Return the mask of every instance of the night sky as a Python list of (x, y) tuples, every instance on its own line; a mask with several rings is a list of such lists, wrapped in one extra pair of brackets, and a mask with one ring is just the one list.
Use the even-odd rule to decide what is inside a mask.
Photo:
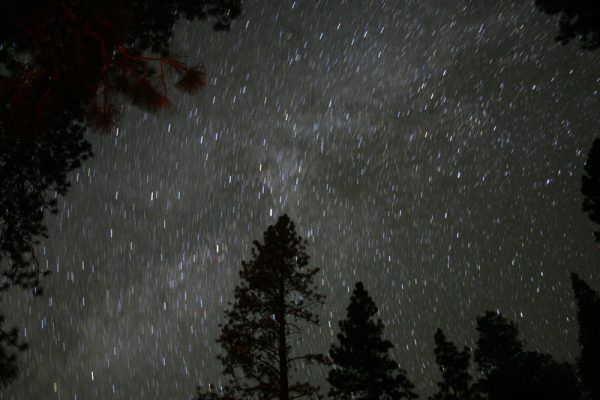
[[(326, 352), (345, 312), (354, 283), (361, 279), (379, 306), (387, 337), (396, 345), (393, 354), (423, 396), (433, 392), (438, 375), (433, 355), (433, 334), (438, 326), (460, 347), (475, 344), (474, 320), (486, 310), (499, 310), (518, 323), (528, 349), (550, 352), (560, 360), (575, 360), (577, 327), (568, 273), (575, 271), (594, 288), (600, 288), (599, 251), (592, 234), (593, 227), (581, 209), (580, 181), (588, 151), (600, 130), (600, 52), (581, 51), (578, 44), (556, 45), (557, 21), (536, 10), (532, 1), (245, 0), (243, 14), (228, 33), (214, 32), (207, 22), (177, 24), (172, 46), (189, 64), (204, 63), (209, 77), (207, 88), (192, 97), (170, 90), (173, 109), (151, 115), (125, 104), (121, 123), (107, 135), (90, 135), (96, 156), (71, 176), (72, 189), (60, 203), (60, 214), (47, 217), (50, 237), (40, 245), (39, 260), (53, 273), (42, 281), (46, 295), (37, 299), (17, 288), (9, 292), (2, 305), (9, 325), (17, 325), (32, 348), (21, 357), (22, 372), (19, 380), (3, 391), (0, 399), (189, 399), (198, 385), (221, 380), (217, 338), (227, 302), (232, 300), (241, 261), (250, 258), (251, 243), (282, 213), (288, 213), (309, 245), (311, 265), (322, 268), (316, 282), (327, 297), (319, 327), (305, 332), (300, 348)], [(325, 385), (326, 369), (303, 370), (313, 382)]]

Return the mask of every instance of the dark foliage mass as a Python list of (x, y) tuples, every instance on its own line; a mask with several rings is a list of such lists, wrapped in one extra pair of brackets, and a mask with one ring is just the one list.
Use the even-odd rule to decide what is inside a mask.
[[(565, 45), (572, 40), (579, 40), (583, 49), (596, 50), (600, 48), (600, 4), (595, 0), (535, 0), (536, 6), (547, 14), (559, 16), (559, 30), (555, 40)], [(584, 196), (583, 211), (587, 213), (592, 222), (600, 225), (600, 139), (595, 139), (592, 148), (589, 153), (585, 168), (585, 173), (582, 177), (581, 191)], [(594, 234), (596, 241), (600, 241), (600, 231), (595, 229)]]
[[(595, 139), (592, 147), (588, 155), (587, 161), (584, 167), (585, 173), (582, 177), (582, 182), (581, 191), (584, 196), (582, 210), (587, 213), (590, 220), (596, 224), (600, 224), (600, 139)], [(600, 231), (595, 229), (594, 234), (596, 241), (600, 241)]]
[(230, 23), (240, 12), (240, 0), (162, 1), (59, 1), (37, 2), (28, 0), (19, 2), (3, 2), (0, 11), (0, 63), (2, 72), (0, 85), (3, 102), (9, 103), (10, 113), (2, 121), (12, 135), (34, 137), (44, 134), (52, 125), (54, 114), (69, 112), (71, 119), (84, 119), (89, 123), (106, 124), (114, 117), (118, 110), (117, 101), (120, 95), (147, 109), (155, 110), (168, 104), (168, 91), (165, 73), (169, 69), (179, 75), (177, 86), (187, 91), (200, 87), (203, 79), (200, 66), (188, 66), (170, 52), (169, 44), (174, 24), (178, 18), (195, 19), (213, 18), (215, 29), (228, 29)]
[[(600, 297), (597, 292), (592, 289), (574, 272), (571, 276), (572, 285), (578, 309), (579, 338), (580, 354), (577, 364), (577, 370), (581, 390), (585, 399), (600, 400), (600, 370), (597, 366), (600, 354)], [(593, 50), (600, 48), (600, 6), (596, 0), (535, 0), (536, 5), (545, 12), (551, 15), (559, 15), (559, 32), (555, 39), (563, 45), (577, 38), (584, 49)], [(582, 209), (593, 223), (600, 224), (600, 138), (594, 140), (584, 167), (585, 172), (582, 178), (581, 191), (584, 197)], [(596, 228), (593, 233), (596, 241), (600, 243), (600, 231)]]
[(448, 340), (442, 330), (438, 328), (434, 336), (434, 340), (436, 345), (434, 352), (438, 366), (442, 376), (442, 381), (438, 383), (438, 392), (429, 400), (474, 400), (480, 398), (474, 388), (472, 384), (473, 379), (469, 371), (470, 367), (471, 351), (466, 345), (462, 350), (458, 350), (454, 343)]
[(579, 40), (583, 48), (588, 49), (598, 49), (600, 46), (600, 8), (596, 0), (536, 0), (535, 3), (540, 9), (549, 14), (559, 16), (559, 31), (556, 40), (563, 44), (565, 44), (575, 39)]
[[(229, 383), (223, 397), (274, 399), (286, 400), (297, 398), (319, 396), (319, 387), (306, 382), (290, 382), (292, 373), (299, 364), (322, 363), (326, 361), (322, 354), (305, 354), (292, 347), (292, 342), (297, 343), (304, 325), (318, 325), (318, 316), (312, 310), (323, 303), (323, 296), (319, 294), (313, 280), (319, 269), (308, 267), (309, 257), (306, 251), (307, 242), (296, 233), (295, 226), (288, 216), (284, 215), (264, 233), (264, 243), (254, 241), (251, 261), (242, 262), (241, 280), (235, 289), (235, 299), (225, 314), (225, 323), (218, 341), (224, 349), (224, 354), (219, 357), (225, 375), (229, 377)], [(210, 394), (200, 392), (199, 398), (204, 398)]]
[[(52, 0), (44, 2), (25, 0), (0, 2), (0, 272), (3, 277), (0, 290), (5, 290), (14, 285), (33, 290), (36, 295), (41, 295), (40, 277), (44, 275), (35, 256), (35, 246), (47, 233), (44, 217), (49, 213), (57, 213), (57, 197), (65, 195), (69, 186), (67, 175), (93, 154), (84, 134), (87, 128), (107, 129), (118, 117), (118, 101), (123, 98), (150, 111), (155, 111), (168, 105), (167, 71), (171, 70), (179, 76), (175, 88), (192, 94), (203, 86), (205, 77), (201, 66), (189, 66), (170, 53), (169, 43), (175, 21), (179, 18), (194, 20), (210, 18), (216, 30), (228, 29), (230, 23), (240, 12), (240, 0), (100, 1)], [(17, 341), (16, 331), (5, 332), (0, 329), (0, 384), (4, 385), (14, 380), (17, 374), (16, 354), (25, 347)]]
[(340, 332), (337, 336), (339, 344), (333, 344), (329, 352), (334, 366), (329, 372), (327, 379), (331, 387), (328, 394), (333, 399), (348, 400), (352, 399), (361, 400), (376, 400), (384, 398), (395, 399), (413, 399), (418, 397), (413, 391), (414, 385), (407, 379), (405, 371), (389, 356), (389, 351), (393, 346), (391, 342), (383, 338), (384, 325), (380, 319), (375, 319), (378, 309), (361, 282), (357, 282), (347, 309), (346, 319), (339, 321)]
[(474, 358), (479, 368), (479, 372), (485, 376), (488, 376), (498, 369), (505, 367), (523, 351), (523, 345), (522, 341), (518, 339), (518, 329), (515, 323), (506, 319), (499, 313), (491, 311), (487, 311), (484, 315), (477, 318), (477, 329), (479, 336), (475, 353)]
[(17, 377), (19, 371), (19, 367), (17, 361), (17, 354), (27, 349), (28, 345), (26, 343), (19, 339), (17, 328), (13, 328), (8, 331), (4, 330), (4, 316), (0, 314), (0, 387), (3, 387), (13, 382)]
[[(40, 269), (35, 253), (35, 245), (40, 237), (46, 237), (46, 228), (44, 224), (44, 212), (57, 213), (57, 195), (64, 195), (68, 189), (67, 173), (80, 166), (81, 162), (91, 154), (90, 144), (83, 139), (84, 127), (78, 122), (65, 120), (58, 114), (54, 119), (63, 120), (64, 126), (51, 130), (34, 141), (11, 137), (5, 130), (5, 125), (0, 125), (0, 260), (4, 262), (3, 274), (5, 278), (2, 288), (7, 289), (12, 283), (25, 288), (34, 288), (37, 295), (42, 294), (39, 285)], [(4, 114), (9, 112), (5, 104), (0, 111)]]
[(577, 316), (579, 328), (579, 333), (578, 340), (580, 348), (580, 356), (577, 364), (579, 375), (581, 379), (583, 389), (588, 398), (594, 400), (600, 400), (600, 369), (598, 365), (600, 358), (600, 295), (595, 291), (584, 281), (576, 274), (572, 274), (571, 277), (574, 294), (578, 309)]
[(46, 234), (44, 214), (56, 212), (56, 196), (65, 194), (68, 188), (67, 175), (92, 154), (89, 143), (83, 138), (86, 127), (107, 128), (118, 118), (119, 99), (125, 99), (150, 111), (155, 111), (169, 104), (167, 78), (169, 69), (179, 76), (175, 86), (186, 92), (195, 92), (205, 83), (202, 66), (189, 66), (170, 53), (169, 43), (175, 21), (179, 18), (196, 19), (210, 19), (217, 30), (228, 29), (232, 19), (240, 14), (240, 0), (98, 1), (53, 0), (45, 2), (25, 0), (2, 2), (0, 6), (0, 260), (5, 281), (3, 287), (17, 285), (27, 288), (38, 288), (40, 274), (34, 248), (35, 243)]
[(480, 379), (474, 387), (486, 398), (490, 400), (519, 400), (534, 399), (575, 400), (580, 398), (580, 394), (576, 374), (572, 366), (567, 363), (560, 363), (553, 359), (550, 355), (537, 352), (524, 351), (522, 342), (518, 337), (518, 329), (515, 323), (507, 320), (499, 313), (488, 311), (482, 316), (477, 318), (477, 329), (479, 336), (475, 357), (480, 375)]

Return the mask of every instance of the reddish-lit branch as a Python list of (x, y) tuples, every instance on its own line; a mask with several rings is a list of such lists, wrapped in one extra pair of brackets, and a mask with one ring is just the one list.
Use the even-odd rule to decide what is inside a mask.
[[(169, 104), (165, 65), (182, 76), (175, 87), (189, 93), (199, 90), (205, 83), (204, 73), (201, 69), (189, 67), (172, 56), (155, 56), (138, 54), (124, 46), (125, 32), (114, 33), (114, 24), (107, 20), (102, 12), (96, 11), (91, 19), (80, 16), (64, 0), (57, 4), (60, 15), (57, 20), (54, 16), (56, 10), (46, 9), (32, 19), (32, 27), (28, 32), (32, 41), (48, 40), (60, 43), (57, 54), (44, 47), (39, 52), (31, 54), (31, 61), (22, 65), (22, 72), (14, 76), (0, 81), (0, 95), (9, 95), (13, 122), (17, 131), (23, 130), (25, 124), (29, 126), (30, 131), (45, 127), (51, 112), (61, 103), (62, 89), (61, 85), (73, 86), (73, 80), (67, 68), (88, 69), (88, 72), (75, 77), (78, 88), (78, 96), (85, 103), (96, 102), (95, 98), (101, 89), (101, 104), (88, 110), (88, 117), (98, 117), (102, 120), (110, 123), (110, 114), (113, 110), (110, 93), (115, 86), (115, 82), (111, 82), (111, 69), (115, 66), (121, 70), (120, 75), (125, 78), (126, 90), (130, 90), (137, 86), (134, 96), (141, 96), (137, 99), (141, 105), (145, 104), (152, 108), (161, 108)], [(158, 74), (162, 95), (155, 94), (155, 89), (148, 83), (150, 63), (158, 63)], [(51, 24), (53, 20), (63, 22), (68, 37), (53, 37), (55, 33)], [(101, 67), (97, 68), (85, 60), (85, 54), (96, 54), (100, 59)], [(36, 116), (36, 122), (23, 117), (28, 114), (32, 105)], [(64, 64), (64, 60), (72, 60), (70, 66)], [(93, 39), (91, 44), (82, 38)], [(36, 97), (34, 92), (43, 93)]]

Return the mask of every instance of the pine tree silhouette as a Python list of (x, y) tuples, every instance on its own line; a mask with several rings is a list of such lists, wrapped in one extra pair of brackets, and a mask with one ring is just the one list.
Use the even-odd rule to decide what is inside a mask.
[(438, 383), (439, 391), (429, 400), (469, 400), (478, 398), (471, 385), (472, 377), (469, 372), (471, 353), (470, 349), (465, 346), (461, 352), (451, 341), (447, 340), (442, 330), (438, 328), (434, 336), (436, 347), (434, 351), (436, 357), (436, 361), (442, 374), (442, 382)]
[(283, 215), (264, 234), (264, 243), (255, 242), (250, 262), (242, 262), (241, 281), (235, 289), (235, 299), (226, 312), (226, 321), (218, 341), (226, 352), (219, 357), (224, 367), (224, 373), (230, 377), (226, 392), (240, 398), (253, 397), (284, 400), (315, 396), (319, 396), (319, 387), (306, 382), (290, 382), (290, 372), (300, 363), (321, 363), (327, 361), (322, 354), (295, 354), (291, 345), (291, 339), (301, 334), (301, 324), (318, 325), (318, 316), (311, 310), (323, 304), (323, 296), (318, 293), (313, 281), (320, 268), (308, 268), (309, 257), (306, 251), (307, 242), (297, 234), (293, 223), (287, 215)]
[(337, 336), (340, 345), (332, 344), (330, 351), (330, 356), (333, 362), (333, 367), (329, 372), (327, 379), (331, 386), (328, 394), (332, 399), (349, 400), (379, 400), (385, 398), (394, 399), (413, 399), (418, 397), (413, 391), (414, 386), (408, 379), (404, 370), (400, 368), (396, 362), (390, 358), (389, 351), (394, 345), (389, 341), (382, 338), (384, 326), (381, 320), (374, 318), (378, 311), (377, 306), (364, 288), (362, 282), (358, 282), (355, 286), (347, 311), (346, 319), (339, 322), (341, 331)]

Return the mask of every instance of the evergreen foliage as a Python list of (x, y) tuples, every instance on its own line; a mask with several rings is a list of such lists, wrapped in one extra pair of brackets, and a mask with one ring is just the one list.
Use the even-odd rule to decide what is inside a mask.
[(443, 380), (438, 383), (438, 392), (429, 400), (468, 400), (478, 398), (471, 385), (472, 377), (469, 371), (470, 366), (471, 352), (469, 348), (465, 346), (461, 352), (451, 341), (447, 340), (442, 330), (438, 328), (435, 334), (434, 338), (436, 346), (434, 352)]
[(27, 349), (28, 348), (28, 344), (19, 339), (17, 328), (14, 327), (7, 331), (3, 329), (2, 325), (4, 324), (5, 319), (3, 315), (0, 315), (0, 387), (6, 386), (14, 381), (17, 377), (19, 370), (17, 359), (17, 354)]
[(573, 367), (567, 363), (559, 363), (549, 355), (537, 352), (523, 351), (523, 343), (518, 338), (518, 329), (515, 323), (506, 319), (499, 313), (488, 311), (482, 316), (477, 318), (477, 328), (479, 335), (475, 357), (481, 376), (475, 387), (487, 400), (528, 400), (532, 399), (549, 400), (576, 400), (580, 398), (580, 394), (575, 373)]
[(320, 268), (308, 268), (309, 256), (306, 251), (307, 242), (297, 234), (293, 223), (287, 215), (283, 215), (264, 234), (264, 243), (254, 242), (251, 261), (242, 261), (241, 280), (235, 289), (235, 299), (226, 312), (226, 323), (221, 326), (222, 332), (218, 340), (225, 352), (219, 358), (229, 379), (227, 392), (239, 398), (253, 398), (286, 400), (306, 397), (319, 396), (319, 387), (306, 382), (290, 382), (291, 371), (300, 363), (325, 363), (325, 357), (321, 354), (297, 354), (292, 347), (292, 341), (301, 337), (302, 325), (318, 325), (319, 319), (313, 309), (323, 304), (323, 296), (317, 292), (317, 288), (313, 281)]
[[(582, 182), (581, 191), (584, 196), (582, 210), (587, 213), (590, 220), (596, 224), (600, 224), (600, 139), (595, 139), (584, 167), (585, 173), (582, 177)], [(600, 231), (595, 229), (594, 234), (596, 241), (600, 241)]]
[(0, 272), (6, 278), (4, 288), (15, 285), (34, 289), (38, 295), (41, 272), (35, 254), (35, 244), (47, 234), (43, 215), (57, 212), (55, 194), (64, 195), (68, 189), (67, 175), (92, 154), (90, 145), (83, 137), (87, 128), (107, 129), (117, 120), (120, 108), (119, 99), (124, 98), (150, 112), (169, 106), (167, 78), (169, 70), (178, 76), (175, 87), (188, 93), (200, 90), (206, 78), (201, 66), (188, 66), (169, 51), (170, 40), (175, 22), (179, 19), (210, 19), (217, 30), (228, 29), (232, 19), (241, 13), (241, 0), (174, 0), (152, 1), (128, 0), (53, 0), (45, 1), (0, 1)]
[(600, 47), (600, 8), (596, 0), (536, 0), (535, 3), (541, 10), (551, 15), (559, 15), (559, 32), (555, 39), (560, 43), (565, 44), (576, 39), (581, 42), (582, 48), (587, 49), (596, 49)]
[(328, 394), (332, 399), (347, 400), (377, 400), (385, 398), (394, 399), (413, 399), (418, 397), (413, 391), (414, 386), (408, 379), (405, 371), (389, 356), (389, 350), (393, 348), (392, 342), (382, 338), (384, 326), (380, 319), (374, 319), (379, 310), (361, 282), (357, 282), (355, 287), (347, 311), (346, 319), (339, 322), (340, 332), (337, 336), (339, 344), (332, 344), (330, 351), (330, 356), (333, 362), (333, 367), (329, 372), (327, 379), (331, 386)]
[(583, 390), (590, 400), (600, 400), (600, 297), (598, 293), (592, 289), (586, 282), (579, 278), (574, 272), (571, 276), (572, 285), (578, 309), (577, 316), (579, 331), (578, 339), (580, 350), (580, 356), (577, 363), (579, 376), (582, 382)]
[(513, 322), (506, 319), (499, 313), (492, 311), (487, 311), (484, 315), (477, 318), (477, 324), (476, 329), (479, 333), (474, 358), (479, 368), (479, 372), (485, 377), (490, 376), (496, 369), (500, 369), (505, 367), (523, 351), (523, 342), (517, 338), (519, 334), (517, 325)]

